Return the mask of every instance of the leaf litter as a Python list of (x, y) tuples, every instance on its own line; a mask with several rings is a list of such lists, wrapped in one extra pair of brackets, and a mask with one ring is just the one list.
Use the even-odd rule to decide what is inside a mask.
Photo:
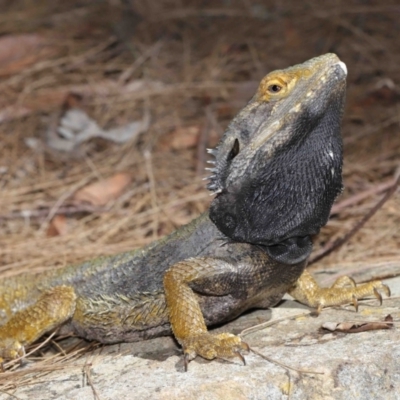
[[(251, 96), (256, 84), (267, 71), (288, 66), (333, 49), (349, 66), (348, 101), (343, 127), (345, 158), (344, 173), (345, 187), (334, 214), (315, 241), (315, 254), (345, 235), (386, 193), (400, 164), (399, 106), (400, 58), (399, 44), (389, 27), (397, 25), (394, 0), (382, 5), (376, 0), (363, 6), (351, 1), (341, 8), (335, 3), (323, 6), (312, 0), (306, 13), (302, 2), (277, 6), (275, 1), (261, 5), (254, 1), (225, 3), (219, 1), (208, 9), (198, 0), (193, 0), (188, 7), (177, 1), (137, 1), (129, 13), (122, 2), (53, 2), (51, 8), (42, 0), (22, 6), (14, 2), (3, 8), (0, 23), (6, 35), (0, 41), (0, 176), (2, 208), (0, 214), (0, 277), (44, 271), (99, 256), (131, 250), (169, 233), (207, 209), (210, 198), (204, 186), (202, 167), (207, 147), (212, 147), (231, 119)], [(316, 272), (327, 270), (333, 272), (323, 283), (330, 284), (339, 274), (350, 274), (359, 281), (400, 274), (400, 196), (398, 190), (348, 242), (311, 267)], [(18, 386), (33, 384), (53, 370), (80, 367), (86, 362), (81, 355), (92, 348), (83, 342), (83, 348), (67, 353), (48, 343), (38, 361), (0, 375), (0, 391), (9, 391)], [(147, 108), (151, 116), (145, 129), (118, 143), (100, 135), (142, 121)], [(97, 133), (82, 140), (76, 139), (85, 129), (71, 129), (70, 116), (75, 106), (87, 124), (97, 127)], [(48, 144), (48, 132), (69, 143), (67, 151)], [(79, 96), (80, 102), (63, 109), (70, 95)], [(64, 338), (55, 341), (62, 346)]]

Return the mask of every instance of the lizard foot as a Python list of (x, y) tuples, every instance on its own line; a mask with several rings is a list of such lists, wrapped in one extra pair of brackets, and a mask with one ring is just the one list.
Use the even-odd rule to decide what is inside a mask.
[(323, 288), (319, 289), (320, 295), (317, 308), (317, 313), (320, 313), (325, 306), (329, 306), (340, 305), (348, 303), (352, 303), (358, 313), (358, 300), (373, 296), (377, 298), (382, 305), (382, 291), (388, 298), (391, 295), (389, 287), (378, 280), (362, 284), (357, 285), (353, 279), (347, 276), (344, 276), (337, 279), (333, 285), (329, 288)]
[(7, 360), (13, 360), (17, 358), (25, 356), (25, 349), (23, 345), (18, 341), (11, 338), (6, 338), (4, 339), (0, 339), (0, 370), (4, 373), (4, 362)]
[(0, 326), (0, 363), (2, 366), (5, 360), (11, 360), (25, 355), (25, 346), (29, 345), (39, 338), (45, 333), (59, 326), (71, 317), (75, 309), (76, 295), (72, 287), (64, 286), (57, 286), (44, 292), (40, 295), (35, 303), (15, 313), (4, 325)]
[(386, 294), (390, 298), (390, 291), (389, 287), (378, 280), (357, 285), (352, 278), (345, 276), (338, 278), (332, 286), (328, 288), (320, 288), (317, 283), (306, 269), (289, 292), (295, 299), (308, 306), (317, 308), (317, 315), (321, 312), (324, 307), (333, 306), (337, 306), (345, 304), (352, 303), (358, 312), (358, 300), (374, 296), (382, 303), (382, 292)]
[(213, 334), (207, 332), (199, 335), (186, 338), (181, 342), (184, 352), (185, 371), (187, 371), (189, 361), (193, 359), (198, 355), (206, 359), (211, 360), (216, 358), (227, 359), (236, 357), (240, 359), (245, 366), (245, 360), (241, 352), (244, 351), (249, 351), (249, 347), (246, 342), (242, 342), (240, 337), (229, 333)]

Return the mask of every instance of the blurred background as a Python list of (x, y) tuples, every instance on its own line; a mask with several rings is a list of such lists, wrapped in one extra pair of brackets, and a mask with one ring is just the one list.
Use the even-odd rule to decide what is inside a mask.
[[(353, 228), (393, 186), (400, 161), (400, 22), (400, 5), (398, 1), (358, 0), (316, 1), (190, 0), (28, 1), (1, 0), (0, 24), (0, 275), (9, 276), (25, 271), (37, 271), (76, 262), (99, 255), (126, 251), (144, 245), (186, 223), (207, 209), (211, 198), (205, 187), (206, 148), (215, 146), (230, 120), (254, 93), (261, 78), (269, 71), (298, 63), (327, 52), (335, 52), (348, 66), (348, 98), (343, 127), (345, 151), (344, 179), (346, 188), (333, 210), (331, 220), (315, 241), (315, 254), (320, 254)], [(400, 196), (398, 190), (379, 210), (373, 218), (339, 249), (311, 267), (330, 271), (326, 284), (345, 271), (359, 279), (397, 275), (400, 271)]]

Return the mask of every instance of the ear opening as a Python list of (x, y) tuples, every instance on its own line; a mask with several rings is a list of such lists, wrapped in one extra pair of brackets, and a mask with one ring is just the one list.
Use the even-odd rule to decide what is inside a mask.
[(228, 153), (227, 161), (231, 161), (238, 155), (240, 151), (240, 147), (239, 140), (236, 138), (234, 142), (233, 146), (229, 154)]

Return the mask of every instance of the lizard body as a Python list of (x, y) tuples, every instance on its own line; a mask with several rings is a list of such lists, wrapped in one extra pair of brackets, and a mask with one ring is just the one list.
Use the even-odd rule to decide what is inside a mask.
[(263, 79), (256, 94), (231, 123), (217, 148), (210, 151), (216, 158), (208, 188), (216, 193), (209, 211), (170, 235), (141, 249), (35, 275), (23, 275), (3, 280), (0, 286), (0, 360), (14, 358), (24, 354), (24, 347), (55, 327), (62, 326), (85, 338), (107, 343), (139, 340), (173, 333), (184, 350), (186, 363), (198, 354), (208, 359), (240, 356), (246, 346), (239, 337), (226, 333), (215, 335), (208, 333), (207, 326), (225, 322), (252, 308), (274, 306), (287, 291), (304, 303), (320, 309), (324, 306), (346, 303), (387, 289), (379, 280), (356, 287), (348, 277), (329, 288), (319, 288), (305, 269), (312, 246), (310, 236), (316, 234), (327, 221), (332, 204), (342, 187), (341, 167), (342, 161), (340, 126), (345, 94), (346, 67), (334, 54), (327, 54), (290, 68), (272, 72)]
[[(231, 319), (258, 303), (272, 305), (279, 301), (288, 285), (293, 284), (304, 268), (303, 263), (295, 264), (279, 284), (279, 277), (267, 276), (279, 272), (270, 268), (267, 256), (264, 251), (250, 244), (233, 242), (224, 244), (223, 237), (206, 213), (170, 235), (139, 250), (92, 260), (77, 266), (69, 266), (56, 270), (29, 276), (29, 280), (23, 275), (7, 279), (7, 285), (0, 288), (0, 307), (6, 315), (10, 316), (34, 304), (41, 294), (52, 288), (62, 286), (73, 287), (78, 300), (76, 314), (68, 324), (76, 333), (89, 339), (95, 339), (105, 343), (113, 343), (123, 341), (135, 341), (171, 333), (163, 286), (163, 280), (165, 273), (170, 266), (191, 258), (212, 258), (221, 263), (221, 270), (214, 266), (215, 274), (208, 273), (201, 279), (192, 284), (194, 290), (201, 293), (212, 293), (198, 298), (202, 306), (206, 323), (210, 325)], [(125, 329), (117, 321), (123, 311), (128, 319)], [(247, 266), (251, 264), (258, 264), (254, 271), (257, 275)], [(275, 282), (276, 290), (267, 283), (271, 281)], [(231, 266), (225, 271), (223, 263)], [(157, 268), (148, 268), (156, 264)]]

